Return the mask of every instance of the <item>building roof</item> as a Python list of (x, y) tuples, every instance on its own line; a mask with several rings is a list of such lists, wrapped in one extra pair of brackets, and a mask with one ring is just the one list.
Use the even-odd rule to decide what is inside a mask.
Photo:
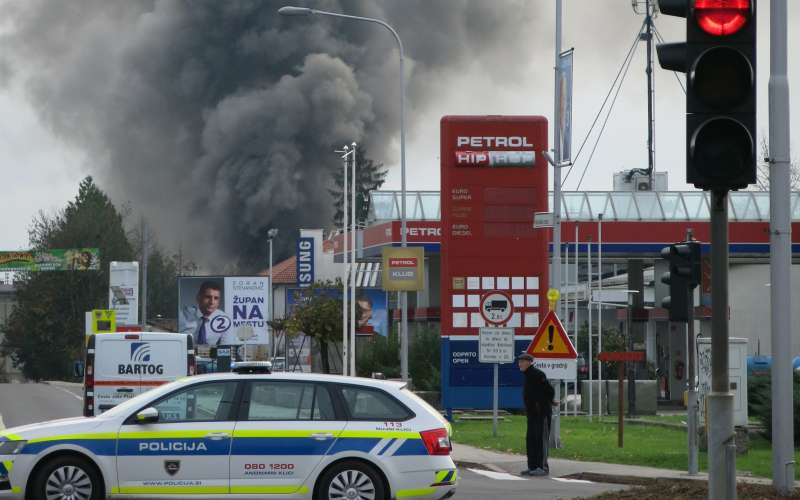
[[(662, 222), (681, 221), (708, 221), (710, 217), (710, 193), (702, 191), (584, 191), (572, 192), (562, 191), (562, 221), (596, 221), (600, 214), (604, 221)], [(734, 222), (769, 222), (770, 210), (770, 193), (766, 191), (734, 191), (729, 194), (729, 221)], [(440, 191), (406, 191), (407, 220), (438, 221), (441, 217)], [(400, 219), (401, 195), (399, 191), (371, 191), (370, 196), (370, 223)], [(800, 222), (800, 191), (793, 191), (791, 195), (790, 208), (793, 222)], [(553, 208), (553, 193), (549, 192), (549, 207)]]
[[(291, 257), (273, 265), (273, 280), (274, 284), (296, 284), (297, 280), (296, 269), (296, 256)], [(269, 276), (269, 268), (257, 273), (262, 276)]]

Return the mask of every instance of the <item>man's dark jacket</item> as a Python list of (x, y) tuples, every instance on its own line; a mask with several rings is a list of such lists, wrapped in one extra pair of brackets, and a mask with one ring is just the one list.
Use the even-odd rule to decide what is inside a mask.
[(523, 396), (527, 415), (551, 416), (552, 412), (552, 403), (554, 395), (554, 389), (549, 383), (544, 372), (532, 366), (530, 366), (523, 374), (525, 378), (523, 390)]

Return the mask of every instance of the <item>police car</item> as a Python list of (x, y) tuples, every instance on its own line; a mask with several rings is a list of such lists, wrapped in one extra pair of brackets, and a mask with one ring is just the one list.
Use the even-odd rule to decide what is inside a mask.
[(451, 458), (450, 426), (438, 412), (397, 382), (319, 374), (261, 373), (244, 365), (229, 373), (186, 377), (137, 396), (96, 417), (66, 419), (8, 429), (0, 432), (0, 498), (43, 500), (94, 500), (108, 498), (261, 498), (338, 500), (443, 499), (454, 495), (458, 472)]

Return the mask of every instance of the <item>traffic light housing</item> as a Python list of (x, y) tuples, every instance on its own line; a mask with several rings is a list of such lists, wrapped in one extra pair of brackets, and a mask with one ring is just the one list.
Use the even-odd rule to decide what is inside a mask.
[(744, 188), (756, 181), (756, 0), (659, 0), (659, 8), (663, 14), (686, 18), (686, 42), (657, 45), (658, 60), (664, 69), (686, 72), (686, 158), (687, 182), (706, 190), (732, 190)]
[(701, 265), (700, 244), (693, 241), (676, 243), (661, 250), (661, 257), (669, 262), (669, 271), (663, 274), (661, 278), (661, 282), (670, 286), (670, 294), (662, 300), (662, 307), (668, 309), (670, 321), (689, 321), (689, 309), (692, 305), (693, 289), (701, 283)]

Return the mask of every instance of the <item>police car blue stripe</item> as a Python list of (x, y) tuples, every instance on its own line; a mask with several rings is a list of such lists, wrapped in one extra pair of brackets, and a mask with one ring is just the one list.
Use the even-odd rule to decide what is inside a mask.
[(450, 471), (445, 477), (442, 482), (450, 482), (453, 478), (454, 472), (456, 471)]
[(393, 438), (389, 440), (389, 442), (376, 454), (381, 455), (386, 452), (389, 448), (396, 440), (396, 438)]
[(377, 438), (338, 438), (327, 454), (330, 455), (346, 451), (358, 451), (368, 453), (372, 450), (372, 448), (381, 440)]
[(330, 446), (331, 441), (320, 441), (309, 438), (291, 438), (272, 437), (268, 438), (235, 438), (233, 442), (231, 454), (234, 455), (324, 455), (326, 451)]
[(427, 455), (427, 450), (421, 440), (407, 440), (392, 454), (396, 456)]

